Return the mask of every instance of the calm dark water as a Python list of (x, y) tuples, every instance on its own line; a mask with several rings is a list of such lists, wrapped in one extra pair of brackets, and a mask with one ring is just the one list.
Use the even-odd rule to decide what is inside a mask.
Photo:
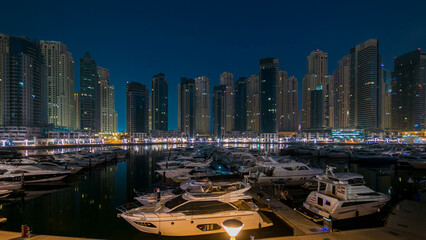
[[(164, 149), (172, 147), (171, 145), (158, 145), (154, 146), (133, 146), (131, 156), (124, 161), (97, 167), (67, 178), (62, 182), (54, 185), (26, 188), (25, 194), (12, 199), (2, 201), (0, 207), (0, 216), (8, 218), (7, 224), (0, 225), (1, 230), (20, 231), (21, 224), (28, 224), (34, 233), (67, 236), (110, 239), (160, 239), (157, 235), (146, 234), (138, 231), (125, 221), (116, 217), (117, 213), (116, 207), (123, 204), (134, 201), (134, 189), (141, 190), (150, 190), (153, 184), (162, 183), (155, 173), (155, 163), (161, 156)], [(425, 173), (408, 170), (394, 171), (391, 166), (373, 167), (364, 167), (353, 165), (348, 165), (346, 160), (326, 159), (305, 159), (304, 161), (323, 168), (328, 165), (336, 166), (340, 172), (347, 168), (364, 175), (369, 187), (375, 190), (386, 193), (391, 189), (403, 198), (411, 186), (407, 182), (409, 176), (420, 176)], [(290, 228), (272, 216), (275, 223), (274, 227), (248, 232), (242, 232), (239, 239), (249, 239), (250, 234), (260, 238), (292, 234)], [(280, 145), (267, 145), (253, 144), (246, 147), (266, 150), (272, 153), (278, 153), (279, 149), (286, 146)], [(225, 234), (179, 238), (177, 237), (161, 237), (161, 239), (228, 239)], [(53, 152), (73, 151), (76, 149), (58, 149)], [(40, 151), (37, 153), (54, 153), (50, 151)], [(24, 154), (34, 154), (34, 152), (24, 152)]]

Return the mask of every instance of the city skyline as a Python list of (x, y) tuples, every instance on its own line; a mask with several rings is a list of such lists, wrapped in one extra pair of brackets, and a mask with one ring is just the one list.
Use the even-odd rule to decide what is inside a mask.
[[(408, 4), (401, 6), (391, 2), (371, 4), (367, 10), (362, 4), (352, 5), (345, 3), (329, 6), (313, 3), (308, 7), (295, 4), (272, 2), (261, 5), (246, 2), (242, 5), (237, 3), (219, 4), (213, 7), (203, 3), (179, 4), (172, 2), (164, 6), (159, 6), (155, 3), (131, 5), (134, 8), (115, 9), (109, 2), (100, 6), (95, 2), (88, 3), (88, 8), (93, 7), (99, 8), (99, 13), (94, 13), (98, 18), (86, 26), (84, 21), (75, 17), (71, 13), (88, 14), (86, 10), (80, 9), (79, 4), (70, 4), (68, 13), (60, 13), (62, 21), (52, 22), (59, 12), (52, 11), (43, 4), (29, 3), (31, 11), (23, 12), (31, 16), (49, 12), (44, 19), (35, 17), (31, 24), (21, 20), (10, 22), (13, 9), (18, 9), (17, 3), (7, 2), (5, 7), (12, 10), (1, 16), (0, 27), (5, 35), (22, 35), (48, 41), (59, 41), (67, 46), (75, 60), (75, 88), (79, 90), (79, 58), (83, 57), (85, 52), (89, 51), (98, 64), (110, 70), (111, 85), (115, 85), (119, 130), (126, 130), (125, 94), (127, 81), (136, 81), (150, 87), (153, 74), (164, 72), (169, 82), (169, 99), (177, 99), (176, 86), (182, 76), (193, 78), (206, 75), (211, 81), (211, 86), (218, 86), (220, 74), (225, 71), (233, 73), (235, 79), (257, 74), (259, 58), (274, 57), (280, 60), (280, 69), (297, 78), (300, 94), (302, 87), (301, 82), (306, 71), (306, 57), (313, 49), (321, 49), (329, 54), (328, 73), (332, 74), (337, 66), (337, 61), (347, 54), (349, 48), (371, 38), (378, 39), (385, 67), (393, 72), (393, 57), (402, 55), (418, 48), (426, 48), (426, 24), (420, 19), (423, 2), (418, 2), (415, 9)], [(154, 13), (166, 17), (166, 22), (147, 22)], [(177, 105), (175, 100), (169, 104), (169, 116), (177, 116)], [(133, 25), (120, 29), (120, 23), (124, 24), (133, 21), (141, 26), (132, 30)], [(177, 129), (176, 117), (170, 117), (168, 129)], [(106, 19), (103, 13), (117, 13), (116, 22)], [(313, 28), (309, 25), (313, 19), (327, 28)], [(333, 12), (333, 16), (317, 18), (321, 12)], [(361, 9), (363, 13), (363, 19), (356, 16)], [(110, 44), (116, 47), (111, 50), (105, 51)], [(237, 27), (244, 23), (252, 28)], [(124, 45), (117, 41), (124, 36)], [(213, 14), (220, 8), (221, 16)], [(196, 11), (211, 7), (211, 11)], [(329, 38), (330, 34), (336, 34), (338, 38)], [(284, 15), (280, 9), (289, 9)], [(299, 109), (302, 102), (299, 93)], [(51, 29), (64, 29), (57, 32)], [(346, 21), (339, 21), (345, 16)], [(161, 8), (165, 11), (154, 11)], [(95, 25), (100, 27), (92, 30)], [(178, 17), (186, 14), (185, 18)], [(62, 18), (63, 14), (69, 18)], [(254, 13), (265, 12), (259, 15)]]

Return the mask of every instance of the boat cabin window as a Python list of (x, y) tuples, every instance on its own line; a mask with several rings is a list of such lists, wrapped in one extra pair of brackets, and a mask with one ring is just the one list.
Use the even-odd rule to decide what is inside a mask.
[(319, 191), (325, 191), (326, 189), (327, 184), (323, 182), (320, 182), (319, 187)]
[(183, 203), (187, 202), (187, 200), (183, 199), (182, 195), (177, 197), (170, 200), (165, 203), (165, 207), (170, 208), (168, 209), (172, 209), (182, 204)]
[(27, 173), (27, 171), (20, 170), (16, 170), (10, 173), (12, 174), (16, 174)]
[(235, 210), (236, 209), (227, 203), (225, 203), (217, 201), (198, 201), (196, 202), (189, 202), (173, 210), (172, 212), (181, 212), (185, 214), (186, 215), (192, 215), (201, 214), (214, 213), (218, 212)]
[(317, 203), (318, 205), (323, 206), (323, 198), (319, 197), (318, 196)]
[(288, 171), (293, 171), (297, 170), (298, 166), (295, 166), (291, 167), (284, 167), (282, 168)]
[(297, 169), (300, 170), (310, 170), (305, 166), (301, 166)]
[(0, 175), (2, 175), (8, 171), (4, 169), (0, 169)]

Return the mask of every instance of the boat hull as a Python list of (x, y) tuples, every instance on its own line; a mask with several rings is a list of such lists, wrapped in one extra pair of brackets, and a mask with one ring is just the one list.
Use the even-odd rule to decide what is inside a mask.
[(224, 228), (221, 225), (223, 221), (230, 219), (237, 219), (244, 223), (244, 226), (242, 230), (249, 230), (272, 226), (274, 224), (269, 221), (264, 221), (258, 212), (247, 211), (243, 212), (239, 211), (238, 213), (232, 212), (228, 214), (202, 215), (185, 216), (175, 217), (165, 217), (161, 221), (157, 220), (152, 220), (142, 221), (134, 217), (128, 217), (123, 215), (121, 216), (134, 227), (140, 231), (153, 234), (160, 234), (166, 236), (191, 236), (211, 234), (221, 233), (225, 232)]

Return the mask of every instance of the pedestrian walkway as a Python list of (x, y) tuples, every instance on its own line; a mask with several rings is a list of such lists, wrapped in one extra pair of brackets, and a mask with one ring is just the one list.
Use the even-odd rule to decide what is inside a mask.
[(90, 240), (87, 238), (83, 238), (65, 237), (48, 235), (34, 235), (30, 238), (21, 238), (21, 233), (17, 232), (3, 231), (0, 230), (0, 240), (19, 240), (23, 239), (28, 240), (85, 240), (83, 239)]

